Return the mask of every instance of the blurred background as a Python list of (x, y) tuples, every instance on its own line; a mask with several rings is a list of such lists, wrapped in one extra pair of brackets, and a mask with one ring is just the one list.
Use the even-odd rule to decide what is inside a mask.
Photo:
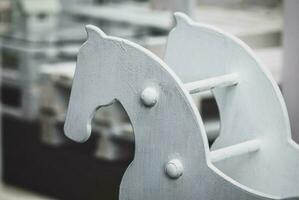
[[(98, 110), (92, 122), (92, 137), (86, 143), (77, 144), (64, 137), (63, 128), (76, 62), (76, 58), (79, 48), (86, 39), (85, 24), (92, 24), (98, 26), (107, 34), (128, 39), (141, 45), (163, 58), (167, 35), (174, 25), (173, 11), (183, 11), (197, 21), (216, 26), (240, 38), (252, 48), (272, 74), (282, 90), (289, 111), (294, 139), (299, 143), (299, 107), (296, 103), (299, 99), (299, 32), (299, 1), (292, 0), (125, 0), (0, 0), (0, 38), (1, 110), (0, 168), (1, 172), (0, 199), (9, 200), (39, 199), (88, 200), (103, 199), (118, 200), (118, 190), (122, 175), (134, 156), (134, 134), (127, 114), (119, 103)], [(219, 130), (219, 117), (217, 105), (211, 93), (207, 92), (193, 98), (203, 118), (210, 144), (217, 138)]]

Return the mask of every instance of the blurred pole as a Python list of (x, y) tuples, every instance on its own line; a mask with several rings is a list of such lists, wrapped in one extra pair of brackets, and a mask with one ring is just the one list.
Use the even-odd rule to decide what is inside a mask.
[[(3, 136), (2, 133), (3, 135), (2, 126), (2, 101), (0, 104), (0, 184), (3, 180), (3, 139), (2, 141)], [(1, 74), (0, 79), (0, 88), (2, 88), (2, 66), (3, 68), (2, 63), (2, 48), (0, 48), (0, 76)], [(1, 43), (2, 43), (0, 40), (0, 47), (2, 46)], [(0, 96), (2, 95), (0, 91)]]
[(261, 6), (272, 7), (277, 6), (280, 2), (280, 0), (198, 0), (198, 2), (200, 5), (205, 4), (212, 5), (229, 7), (234, 6)]
[(173, 12), (178, 12), (176, 11), (182, 12), (192, 17), (194, 17), (196, 10), (196, 5), (197, 7), (196, 0), (162, 0), (164, 1), (158, 0), (151, 0), (151, 6), (153, 9), (162, 10), (170, 10)]
[(283, 47), (284, 57), (282, 79), (282, 90), (284, 95), (288, 110), (290, 118), (293, 139), (299, 144), (299, 37), (298, 39), (299, 33), (299, 0), (284, 0), (284, 17), (283, 40)]

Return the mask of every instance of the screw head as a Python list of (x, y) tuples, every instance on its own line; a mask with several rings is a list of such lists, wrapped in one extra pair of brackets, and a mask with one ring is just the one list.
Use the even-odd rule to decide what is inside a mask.
[(148, 107), (152, 107), (153, 106), (157, 103), (158, 99), (158, 93), (156, 89), (152, 87), (147, 87), (149, 88), (145, 88), (142, 92), (141, 95), (141, 99), (144, 105)]
[(181, 175), (182, 177), (183, 171), (183, 166), (180, 160), (176, 159), (172, 159), (174, 160), (171, 160), (167, 163), (165, 167), (165, 171), (168, 176), (173, 179), (176, 179), (180, 177)]

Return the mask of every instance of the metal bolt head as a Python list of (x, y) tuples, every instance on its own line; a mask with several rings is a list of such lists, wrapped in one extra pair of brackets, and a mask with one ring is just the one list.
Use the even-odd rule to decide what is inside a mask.
[(172, 159), (174, 160), (171, 160), (167, 163), (165, 167), (165, 171), (168, 176), (173, 179), (176, 179), (180, 177), (181, 175), (182, 177), (183, 171), (183, 166), (180, 160), (176, 159)]
[(141, 94), (141, 99), (143, 104), (148, 107), (152, 107), (153, 106), (157, 103), (158, 99), (158, 93), (156, 89), (152, 87), (148, 87), (144, 89)]

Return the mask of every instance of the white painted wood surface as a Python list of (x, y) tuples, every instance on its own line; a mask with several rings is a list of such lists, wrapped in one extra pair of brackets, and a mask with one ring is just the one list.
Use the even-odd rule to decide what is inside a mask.
[[(79, 51), (77, 65), (65, 125), (65, 132), (67, 136), (76, 141), (83, 142), (89, 138), (91, 131), (90, 122), (96, 109), (110, 104), (115, 101), (119, 101), (128, 113), (135, 133), (135, 157), (125, 173), (120, 186), (119, 200), (148, 200), (157, 199), (161, 200), (204, 199), (208, 200), (225, 199), (237, 200), (242, 199), (280, 199), (279, 195), (266, 194), (236, 181), (219, 170), (211, 163), (210, 152), (203, 123), (191, 96), (183, 84), (187, 78), (175, 67), (182, 66), (194, 67), (197, 61), (197, 67), (207, 67), (211, 66), (224, 67), (221, 55), (217, 52), (220, 48), (215, 51), (209, 51), (209, 47), (219, 47), (213, 43), (221, 39), (230, 41), (231, 38), (205, 26), (194, 26), (201, 31), (193, 29), (194, 28), (185, 16), (178, 14), (179, 25), (172, 31), (169, 40), (168, 52), (165, 61), (172, 65), (176, 59), (176, 65), (172, 66), (182, 78), (183, 83), (178, 77), (162, 60), (143, 48), (129, 41), (105, 35), (101, 30), (93, 26), (87, 26), (88, 38), (86, 42)], [(158, 102), (145, 106), (141, 100), (142, 91), (148, 87), (156, 89), (158, 96)], [(186, 47), (194, 47), (194, 43), (207, 50), (204, 56), (208, 53), (212, 55), (216, 54), (217, 59), (210, 59), (200, 56), (195, 58), (193, 53), (204, 53), (200, 51), (194, 51), (190, 53)], [(165, 172), (165, 166), (174, 160), (178, 161), (183, 166), (176, 168), (184, 171), (180, 173), (173, 173), (172, 166), (169, 174), (180, 174), (171, 179)], [(194, 68), (195, 71), (183, 68), (194, 76), (187, 82), (199, 80), (198, 73), (203, 71)], [(200, 38), (205, 40), (210, 45), (198, 43)], [(221, 70), (214, 76), (223, 75)], [(238, 62), (238, 67), (243, 66), (243, 62)], [(198, 62), (199, 58), (207, 63)], [(182, 45), (177, 48), (170, 48), (178, 45)], [(226, 87), (228, 91), (234, 89)], [(231, 73), (228, 69), (226, 74)], [(200, 37), (195, 38), (193, 34)], [(227, 120), (231, 119), (229, 115)], [(192, 41), (192, 45), (188, 43)]]
[(259, 150), (261, 146), (260, 145), (260, 141), (258, 140), (250, 140), (252, 141), (248, 141), (227, 147), (218, 149), (210, 152), (211, 160), (213, 163), (226, 160), (232, 158), (236, 156), (241, 156), (246, 154), (253, 153)]
[(294, 196), (298, 196), (299, 171), (297, 170), (299, 164), (298, 145), (291, 140), (291, 134), (288, 116), (283, 98), (277, 85), (270, 74), (265, 69), (247, 45), (231, 35), (210, 26), (196, 23), (186, 16), (182, 14), (176, 14), (177, 25), (169, 35), (165, 59), (166, 63), (170, 66), (181, 79), (185, 83), (203, 80), (221, 76), (226, 74), (237, 73), (239, 77), (238, 85), (234, 87), (216, 88), (212, 90), (214, 94), (219, 108), (221, 121), (221, 130), (220, 135), (212, 147), (213, 151), (257, 139), (260, 143), (260, 149), (256, 152), (245, 155), (232, 157), (228, 159), (215, 163), (217, 168), (235, 181), (259, 192), (280, 197)]
[(214, 77), (199, 81), (196, 81), (188, 83), (185, 84), (185, 88), (188, 90), (190, 94), (194, 94), (202, 92), (216, 88), (220, 88), (225, 87), (234, 86), (238, 84), (238, 75), (236, 74), (227, 74), (229, 75), (217, 76), (219, 77)]

